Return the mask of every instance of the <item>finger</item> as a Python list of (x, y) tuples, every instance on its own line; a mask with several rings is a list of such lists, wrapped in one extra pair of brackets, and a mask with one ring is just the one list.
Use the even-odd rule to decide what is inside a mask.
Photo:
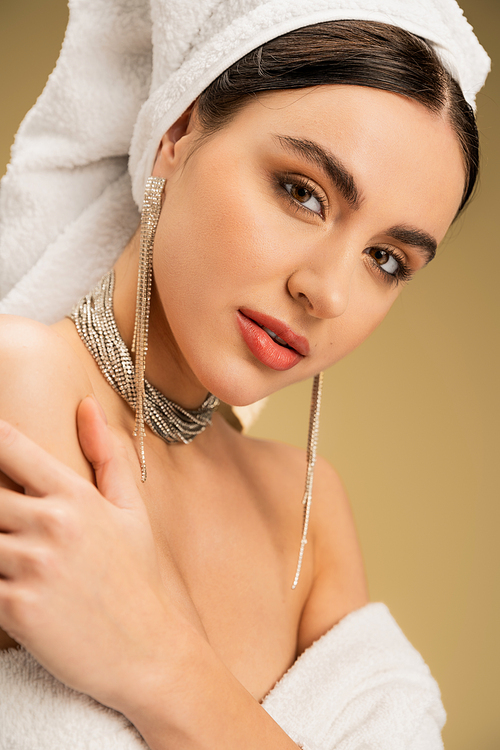
[(2, 488), (0, 488), (0, 532), (8, 533), (20, 531), (28, 526), (27, 519), (27, 510), (29, 514), (30, 508), (26, 502), (28, 499), (25, 495)]
[(37, 497), (41, 497), (58, 491), (63, 483), (67, 483), (69, 477), (77, 477), (78, 475), (8, 423), (0, 420), (0, 470), (18, 485), (24, 488), (27, 494)]
[(92, 465), (94, 469), (109, 460), (112, 454), (112, 450), (111, 433), (107, 426), (102, 408), (96, 399), (92, 396), (87, 396), (80, 404), (77, 411), (77, 418), (78, 434), (80, 445), (87, 459)]
[(26, 575), (34, 560), (33, 551), (26, 548), (26, 543), (15, 534), (0, 534), (0, 576), (4, 579), (11, 580), (22, 575)]
[(99, 490), (104, 497), (118, 507), (125, 508), (134, 508), (142, 504), (128, 456), (123, 446), (104, 421), (103, 414), (98, 402), (92, 397), (87, 397), (81, 402), (77, 414), (77, 422), (79, 438), (82, 449), (88, 461), (92, 464), (96, 477), (96, 483)]

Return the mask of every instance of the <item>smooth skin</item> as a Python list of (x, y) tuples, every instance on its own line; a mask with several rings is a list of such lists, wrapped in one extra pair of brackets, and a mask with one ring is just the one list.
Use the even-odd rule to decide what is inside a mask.
[[(368, 598), (362, 562), (348, 502), (336, 473), (324, 461), (318, 461), (309, 539), (298, 589), (291, 591), (300, 538), (305, 460), (301, 450), (240, 436), (217, 414), (212, 425), (189, 446), (168, 446), (148, 431), (146, 442), (148, 482), (141, 485), (131, 410), (104, 380), (69, 319), (50, 327), (7, 316), (0, 326), (0, 417), (18, 428), (0, 427), (0, 481), (11, 490), (0, 490), (0, 625), (62, 681), (127, 715), (152, 748), (296, 748), (258, 703), (305, 648)], [(460, 205), (465, 171), (458, 141), (446, 119), (401, 96), (355, 86), (323, 86), (299, 91), (265, 93), (248, 103), (224, 129), (201, 141), (195, 110), (185, 113), (162, 139), (153, 174), (167, 178), (154, 252), (154, 277), (147, 378), (168, 396), (191, 409), (201, 403), (208, 389), (232, 405), (248, 403), (331, 366), (362, 342), (381, 321), (404, 286), (391, 274), (412, 275), (426, 264), (425, 248), (401, 241), (400, 226), (441, 242)], [(241, 307), (274, 316), (308, 339), (311, 353), (290, 370), (276, 371), (262, 364), (248, 350), (236, 322)], [(116, 264), (115, 318), (125, 342), (131, 345), (138, 258), (137, 233)], [(359, 194), (358, 202), (314, 160), (288, 145), (291, 139), (319, 146), (351, 173)], [(96, 403), (94, 395), (107, 417), (107, 428)], [(67, 465), (46, 457), (38, 446)], [(26, 487), (26, 498), (11, 491)]]

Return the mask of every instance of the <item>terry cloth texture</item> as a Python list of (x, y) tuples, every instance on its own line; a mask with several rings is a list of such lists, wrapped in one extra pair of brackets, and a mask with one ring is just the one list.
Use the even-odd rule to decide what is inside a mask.
[[(305, 750), (442, 750), (441, 730), (446, 717), (441, 703), (439, 689), (422, 658), (406, 639), (385, 605), (377, 603), (368, 605), (350, 614), (302, 654), (266, 697), (262, 705), (288, 735)], [(136, 731), (123, 716), (66, 687), (51, 676), (25, 650), (0, 651), (0, 750), (137, 750), (145, 750), (146, 746)]]

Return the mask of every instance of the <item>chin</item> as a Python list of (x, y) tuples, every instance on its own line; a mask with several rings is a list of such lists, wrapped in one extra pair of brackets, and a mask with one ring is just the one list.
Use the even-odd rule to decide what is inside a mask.
[(208, 368), (198, 375), (200, 381), (207, 390), (229, 406), (236, 407), (247, 407), (264, 400), (272, 394), (288, 386), (311, 377), (316, 373), (295, 369), (285, 372), (276, 371), (267, 368), (263, 369), (257, 364), (241, 362), (231, 364), (225, 363), (215, 373), (212, 367)]
[(206, 390), (216, 396), (222, 401), (231, 406), (238, 407), (246, 407), (259, 401), (285, 386), (278, 374), (271, 371), (267, 373), (261, 372), (259, 368), (249, 363), (230, 364), (226, 362), (221, 364), (215, 371), (212, 366), (205, 368), (201, 371), (196, 373), (197, 378)]
[(212, 390), (208, 389), (212, 394), (217, 396), (222, 401), (232, 407), (239, 408), (249, 407), (266, 399), (275, 390), (269, 390), (263, 393), (262, 390), (251, 389), (242, 393), (238, 388), (238, 392), (236, 393), (234, 388), (218, 388)]

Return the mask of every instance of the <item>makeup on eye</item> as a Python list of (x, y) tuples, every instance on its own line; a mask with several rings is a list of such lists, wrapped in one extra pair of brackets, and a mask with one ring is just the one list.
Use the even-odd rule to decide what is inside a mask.
[(409, 281), (412, 277), (414, 272), (408, 264), (404, 256), (391, 247), (378, 245), (366, 248), (363, 252), (372, 259), (375, 270), (379, 273), (383, 275), (385, 281), (387, 281), (391, 284), (396, 284)]
[[(391, 285), (408, 282), (420, 267), (422, 259), (425, 265), (435, 256), (437, 243), (434, 237), (421, 229), (401, 223), (382, 233), (408, 246), (410, 251), (410, 260), (405, 252), (397, 250), (392, 244), (379, 244), (368, 247), (361, 252), (370, 257), (371, 266), (383, 281)], [(365, 200), (357, 186), (353, 176), (342, 162), (333, 154), (312, 141), (275, 135), (273, 140), (283, 149), (306, 161), (309, 165), (318, 168), (326, 175), (333, 190), (338, 191), (354, 212), (358, 212)], [(283, 170), (272, 171), (272, 180), (280, 197), (286, 197), (288, 205), (293, 209), (294, 213), (299, 213), (307, 218), (319, 217), (323, 222), (327, 220), (330, 207), (328, 195), (316, 182), (306, 175), (291, 171)]]
[[(298, 138), (283, 134), (273, 134), (272, 141), (282, 150), (321, 172), (326, 178), (331, 187), (339, 193), (353, 211), (358, 211), (365, 201), (365, 197), (352, 172), (344, 162), (334, 153), (323, 145), (313, 140), (304, 138)], [(435, 237), (420, 228), (403, 223), (391, 227), (384, 234), (411, 247), (428, 263), (435, 257), (437, 246)], [(315, 196), (328, 210), (328, 202), (327, 193), (323, 191)], [(310, 183), (314, 188), (313, 192), (318, 190), (314, 183)], [(296, 183), (299, 174), (293, 173)], [(309, 182), (308, 178), (302, 177), (297, 181), (304, 180)], [(320, 195), (324, 196), (324, 202), (320, 199)]]
[(327, 198), (311, 180), (305, 176), (286, 173), (276, 175), (276, 182), (281, 194), (287, 198), (288, 202), (293, 208), (298, 210), (302, 209), (309, 213), (315, 214), (324, 220), (327, 211), (329, 207)]
[(273, 141), (283, 150), (306, 162), (310, 165), (320, 170), (327, 179), (339, 192), (352, 209), (358, 210), (362, 202), (362, 197), (353, 176), (339, 158), (328, 149), (313, 140), (293, 137), (288, 135), (273, 134)]
[(287, 191), (293, 199), (299, 203), (305, 208), (319, 214), (322, 214), (322, 207), (320, 201), (315, 197), (314, 193), (307, 189), (306, 187), (291, 183), (286, 183), (284, 186)]
[[(315, 214), (324, 220), (328, 204), (326, 196), (322, 195), (310, 179), (302, 175), (292, 175), (288, 174), (276, 177), (277, 184), (294, 210)], [(376, 245), (366, 248), (363, 252), (374, 260), (372, 264), (377, 272), (391, 285), (409, 281), (415, 273), (408, 264), (403, 254), (396, 251), (393, 247)]]

